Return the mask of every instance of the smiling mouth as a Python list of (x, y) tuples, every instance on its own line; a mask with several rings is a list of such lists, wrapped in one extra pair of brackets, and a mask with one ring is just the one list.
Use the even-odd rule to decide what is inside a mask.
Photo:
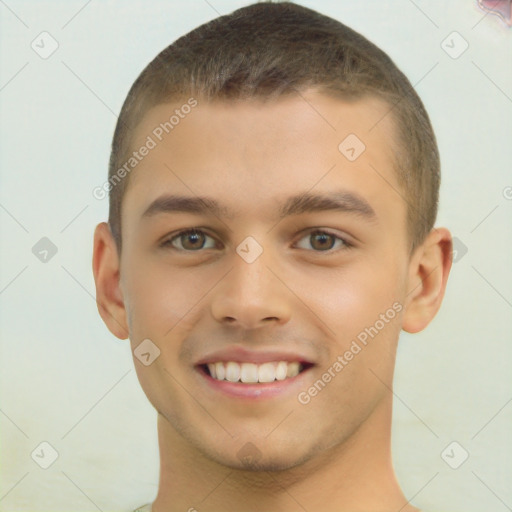
[(198, 365), (201, 371), (216, 381), (224, 381), (243, 384), (268, 383), (290, 379), (305, 371), (313, 365), (312, 363), (293, 361), (294, 362), (282, 361), (267, 362), (260, 364), (229, 361), (229, 362), (220, 361), (218, 362)]

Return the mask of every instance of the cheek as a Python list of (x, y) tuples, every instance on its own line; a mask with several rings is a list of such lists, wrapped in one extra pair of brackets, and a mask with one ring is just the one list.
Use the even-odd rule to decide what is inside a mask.
[(134, 257), (127, 263), (125, 270), (127, 277), (124, 288), (126, 293), (131, 326), (135, 337), (154, 337), (161, 339), (177, 324), (185, 318), (199, 301), (202, 295), (200, 288), (194, 281), (192, 273), (186, 270), (177, 270), (161, 264), (148, 264)]
[[(313, 277), (304, 288), (305, 301), (336, 335), (340, 339), (347, 339), (355, 336), (364, 328), (374, 324), (379, 318), (379, 314), (385, 314), (400, 297), (400, 280), (397, 273), (396, 268), (376, 262), (370, 263), (362, 261), (346, 268)], [(394, 320), (397, 315), (392, 315)]]
[[(397, 342), (401, 327), (401, 304), (399, 264), (382, 260), (370, 262), (366, 261), (331, 276), (326, 286), (316, 287), (315, 295), (311, 297), (311, 305), (316, 307), (315, 311), (330, 329), (328, 335), (332, 340), (329, 359), (326, 363), (326, 370), (333, 365), (339, 356), (344, 357), (343, 370), (332, 389), (336, 389), (343, 397), (348, 390), (352, 390), (350, 396), (365, 393), (380, 392), (382, 385), (369, 369), (385, 381), (391, 381)], [(360, 390), (353, 395), (354, 388)]]
[(330, 330), (325, 334), (331, 339), (328, 357), (324, 360), (319, 373), (329, 380), (327, 393), (318, 393), (317, 406), (329, 408), (335, 414), (345, 414), (348, 408), (356, 415), (363, 414), (385, 395), (387, 388), (382, 382), (391, 384), (395, 358), (396, 345), (401, 325), (401, 306), (399, 291), (400, 278), (391, 265), (371, 265), (366, 262), (359, 267), (355, 265), (350, 269), (330, 274), (330, 279), (322, 281), (327, 284), (319, 286), (316, 278), (316, 287), (309, 286), (314, 291), (310, 294), (307, 303)]

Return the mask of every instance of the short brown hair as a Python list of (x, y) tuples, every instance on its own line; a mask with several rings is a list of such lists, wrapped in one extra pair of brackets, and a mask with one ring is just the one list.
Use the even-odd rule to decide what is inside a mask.
[[(421, 100), (409, 81), (384, 51), (357, 32), (336, 20), (291, 2), (273, 2), (267, 1), (250, 5), (204, 24), (178, 39), (154, 58), (141, 73), (132, 86), (123, 105), (114, 134), (109, 165), (109, 182), (116, 173), (128, 154), (134, 129), (148, 109), (162, 103), (191, 96), (207, 101), (226, 99), (273, 98), (314, 88), (327, 93), (333, 93), (347, 100), (373, 96), (383, 99), (389, 106), (398, 130), (398, 139), (395, 143), (395, 165), (398, 181), (402, 187), (401, 193), (407, 203), (408, 234), (412, 250), (421, 243), (434, 225), (437, 213), (440, 178), (440, 164), (437, 144), (430, 120)], [(109, 189), (109, 223), (119, 254), (121, 250), (121, 204), (128, 182), (128, 176)]]

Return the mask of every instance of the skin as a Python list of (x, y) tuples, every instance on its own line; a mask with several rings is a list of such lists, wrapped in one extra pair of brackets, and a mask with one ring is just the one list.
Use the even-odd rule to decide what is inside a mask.
[[(390, 443), (393, 371), (399, 331), (417, 332), (425, 328), (440, 308), (451, 264), (451, 236), (447, 228), (435, 228), (411, 255), (406, 229), (406, 209), (393, 167), (393, 138), (396, 131), (390, 114), (371, 130), (390, 108), (375, 97), (349, 103), (312, 90), (301, 95), (263, 102), (257, 100), (200, 102), (132, 171), (122, 208), (123, 250), (119, 257), (106, 222), (97, 226), (94, 238), (93, 268), (100, 314), (113, 334), (122, 339), (130, 338), (132, 351), (147, 337), (160, 349), (160, 356), (146, 367), (134, 356), (134, 364), (143, 390), (158, 413), (160, 477), (158, 496), (152, 505), (154, 512), (197, 511), (338, 511), (417, 511), (402, 494), (392, 468)], [(304, 351), (315, 360), (301, 388), (265, 401), (236, 399), (211, 390), (193, 365), (210, 350), (236, 345), (253, 350), (279, 348)], [(352, 212), (322, 211), (277, 219), (277, 207), (290, 195), (305, 192), (327, 192), (340, 189), (356, 194), (370, 204), (376, 215), (370, 219)], [(233, 218), (168, 212), (141, 218), (148, 205), (163, 193), (210, 196), (237, 213)], [(307, 404), (300, 403), (296, 396), (318, 380), (366, 327), (372, 326), (396, 302), (403, 309)], [(151, 108), (134, 131), (133, 148), (140, 147), (152, 130), (184, 102)], [(366, 144), (366, 150), (352, 163), (338, 149), (338, 144), (353, 132)], [(263, 247), (263, 253), (250, 265), (236, 253), (236, 247), (249, 235)], [(175, 248), (158, 246), (182, 230), (201, 226), (208, 237), (192, 246), (190, 236), (174, 239)], [(347, 248), (338, 238), (328, 238), (323, 249), (310, 228), (321, 228), (353, 244)], [(237, 452), (250, 442), (254, 463), (244, 462)]]

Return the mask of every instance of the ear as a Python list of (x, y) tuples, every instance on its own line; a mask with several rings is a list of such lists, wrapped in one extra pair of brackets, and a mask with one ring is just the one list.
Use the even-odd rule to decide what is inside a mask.
[(407, 332), (414, 333), (421, 331), (429, 324), (439, 309), (445, 292), (448, 277), (452, 263), (452, 238), (450, 232), (445, 228), (434, 228), (419, 247), (415, 251), (410, 261), (405, 304), (405, 312), (403, 316), (402, 328)]
[(126, 339), (129, 335), (126, 313), (122, 292), (120, 288), (120, 271), (119, 258), (116, 246), (108, 224), (104, 222), (97, 225), (94, 235), (93, 262), (93, 271), (96, 288), (96, 301), (100, 315), (110, 331), (120, 339)]

